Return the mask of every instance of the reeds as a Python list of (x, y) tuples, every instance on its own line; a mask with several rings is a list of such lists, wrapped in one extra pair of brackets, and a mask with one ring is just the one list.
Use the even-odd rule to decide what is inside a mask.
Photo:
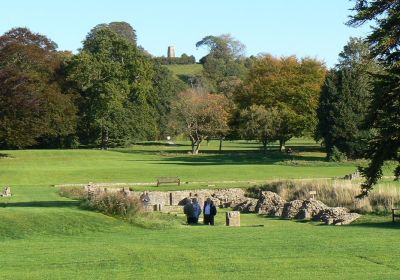
[(267, 190), (275, 192), (283, 198), (288, 201), (299, 199), (308, 199), (312, 197), (310, 194), (311, 191), (316, 191), (315, 199), (319, 200), (332, 207), (346, 207), (354, 211), (362, 213), (368, 213), (372, 212), (381, 213), (386, 213), (390, 212), (392, 208), (400, 205), (400, 191), (398, 187), (391, 185), (378, 186), (371, 192), (369, 196), (362, 199), (355, 198), (360, 192), (360, 182), (345, 180), (285, 180), (283, 181), (274, 181), (267, 184), (249, 189), (250, 195), (256, 196), (260, 191)]

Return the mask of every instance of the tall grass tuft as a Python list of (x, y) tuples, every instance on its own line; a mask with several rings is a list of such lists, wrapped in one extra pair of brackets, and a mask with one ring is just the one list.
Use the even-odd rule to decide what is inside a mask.
[(96, 191), (88, 193), (87, 191), (82, 188), (74, 187), (61, 187), (59, 190), (59, 194), (63, 196), (82, 201), (82, 207), (116, 217), (120, 217), (134, 225), (144, 228), (151, 229), (158, 229), (177, 228), (183, 221), (175, 216), (173, 216), (168, 214), (156, 212), (149, 212), (145, 211), (138, 197), (130, 195), (120, 191)]
[(359, 182), (354, 182), (347, 180), (286, 180), (282, 181), (274, 181), (264, 185), (254, 187), (249, 189), (249, 195), (255, 197), (259, 196), (259, 192), (268, 190), (276, 193), (284, 199), (288, 201), (299, 199), (310, 199), (310, 191), (316, 191), (316, 198), (329, 206), (336, 207), (346, 207), (354, 211), (365, 213), (374, 212), (383, 214), (390, 212), (393, 207), (400, 205), (400, 191), (397, 187), (388, 185), (382, 186), (378, 186), (369, 196), (362, 199), (355, 198), (360, 192)]

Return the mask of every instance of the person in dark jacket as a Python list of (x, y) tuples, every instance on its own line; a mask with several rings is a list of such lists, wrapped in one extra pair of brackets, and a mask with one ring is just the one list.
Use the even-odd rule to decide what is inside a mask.
[(196, 219), (195, 216), (195, 210), (192, 203), (191, 199), (187, 198), (186, 201), (186, 203), (183, 208), (184, 214), (186, 214), (187, 218), (187, 223), (190, 224), (194, 224)]
[(210, 198), (207, 198), (207, 199), (204, 204), (203, 211), (204, 216), (203, 220), (205, 225), (214, 225), (214, 218), (217, 213), (217, 212), (216, 208), (213, 202)]

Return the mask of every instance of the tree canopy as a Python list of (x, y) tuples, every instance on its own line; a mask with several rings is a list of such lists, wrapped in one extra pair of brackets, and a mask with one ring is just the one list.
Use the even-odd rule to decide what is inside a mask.
[(60, 68), (62, 61), (62, 56), (56, 52), (56, 44), (45, 36), (34, 33), (25, 28), (17, 28), (11, 30), (0, 37), (0, 146), (10, 148), (23, 148), (37, 144), (41, 137), (49, 137), (61, 139), (75, 132), (76, 120), (76, 110), (73, 96), (64, 92), (62, 86), (63, 82), (60, 76)]
[(259, 57), (250, 70), (248, 77), (238, 89), (235, 95), (235, 101), (239, 109), (246, 109), (253, 105), (263, 105), (266, 109), (277, 108), (280, 112), (279, 116), (282, 120), (282, 124), (276, 134), (276, 139), (272, 140), (279, 140), (282, 150), (286, 141), (293, 137), (307, 134), (310, 135), (314, 130), (317, 122), (316, 113), (316, 109), (318, 105), (318, 99), (325, 75), (325, 67), (321, 62), (314, 59), (306, 58), (299, 60), (294, 56), (279, 58), (275, 58), (269, 54), (264, 56)]
[(366, 115), (371, 102), (372, 96), (374, 78), (373, 74), (379, 72), (379, 66), (370, 56), (369, 45), (360, 38), (351, 38), (350, 40), (339, 55), (339, 62), (334, 69), (330, 71), (326, 78), (319, 102), (318, 112), (318, 120), (317, 139), (323, 139), (325, 146), (328, 158), (331, 158), (335, 147), (349, 158), (358, 158), (363, 157), (365, 148), (372, 131), (365, 126)]
[(183, 133), (185, 135), (190, 139), (192, 146), (192, 154), (198, 154), (202, 142), (213, 137), (219, 137), (226, 134), (229, 128), (228, 125), (229, 116), (228, 109), (229, 107), (228, 100), (224, 95), (214, 94), (210, 94), (203, 91), (190, 89), (179, 94), (176, 100), (173, 104), (170, 126), (172, 130), (177, 134)]
[(400, 2), (391, 0), (356, 0), (354, 8), (355, 14), (350, 18), (349, 25), (358, 26), (372, 20), (375, 24), (372, 32), (368, 35), (367, 39), (372, 47), (372, 56), (380, 60), (386, 66), (385, 73), (377, 75), (377, 79), (371, 105), (369, 111), (367, 122), (374, 133), (367, 150), (366, 155), (371, 161), (367, 168), (361, 168), (362, 174), (367, 178), (362, 185), (362, 195), (367, 195), (382, 176), (382, 166), (386, 160), (395, 160), (399, 163), (395, 171), (395, 177), (400, 178), (400, 88), (399, 90), (400, 79)]

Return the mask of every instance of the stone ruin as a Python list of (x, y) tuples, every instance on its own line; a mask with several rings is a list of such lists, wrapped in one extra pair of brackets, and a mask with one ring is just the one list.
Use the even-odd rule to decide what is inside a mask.
[(351, 213), (347, 208), (339, 207), (329, 207), (322, 202), (318, 200), (313, 199), (286, 201), (276, 193), (269, 191), (261, 191), (257, 198), (247, 196), (246, 190), (234, 188), (230, 189), (209, 189), (193, 190), (171, 191), (153, 191), (143, 192), (135, 191), (125, 188), (111, 188), (97, 187), (94, 185), (90, 184), (84, 187), (87, 192), (87, 196), (101, 192), (122, 192), (124, 195), (136, 197), (142, 202), (144, 208), (148, 211), (159, 211), (169, 213), (182, 213), (182, 208), (188, 199), (197, 198), (201, 207), (207, 198), (211, 198), (215, 205), (220, 208), (231, 208), (235, 211), (246, 213), (255, 213), (287, 219), (295, 219), (321, 221), (326, 224), (341, 225), (349, 224), (361, 216), (356, 213)]
[(0, 193), (0, 197), (10, 197), (12, 196), (10, 187), (6, 186), (5, 186), (3, 191), (4, 192)]

